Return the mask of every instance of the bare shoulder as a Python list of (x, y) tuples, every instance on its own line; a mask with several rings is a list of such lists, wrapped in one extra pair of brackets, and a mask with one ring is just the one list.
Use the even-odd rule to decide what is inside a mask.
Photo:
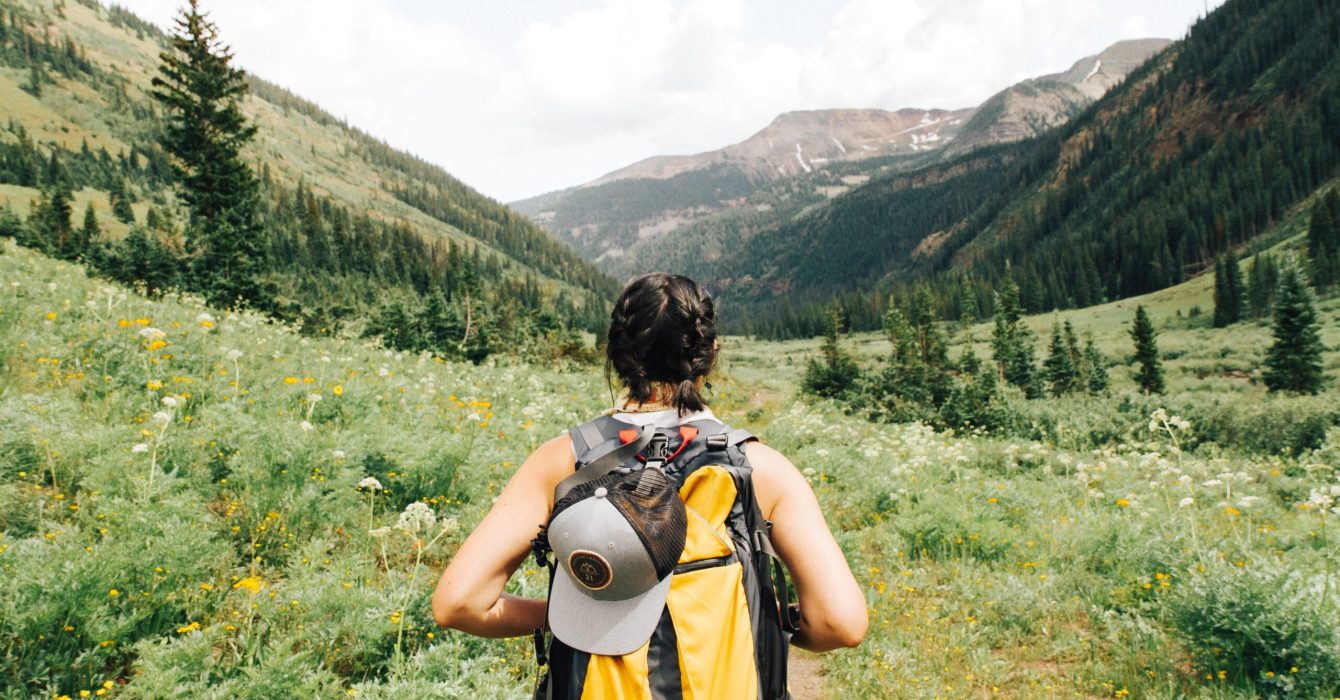
[(809, 485), (791, 460), (775, 449), (759, 441), (754, 441), (745, 446), (746, 455), (753, 470), (755, 487), (761, 510), (766, 517), (770, 517), (777, 504), (786, 496), (799, 489), (809, 492)]
[(514, 474), (509, 485), (509, 489), (515, 486), (526, 490), (536, 489), (551, 497), (554, 487), (564, 478), (572, 473), (575, 465), (571, 439), (566, 432), (543, 443), (534, 449)]

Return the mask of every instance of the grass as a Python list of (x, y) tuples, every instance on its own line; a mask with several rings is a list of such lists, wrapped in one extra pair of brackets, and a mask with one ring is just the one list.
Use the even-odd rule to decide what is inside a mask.
[[(600, 410), (609, 396), (596, 367), (536, 367), (500, 360), (477, 367), (387, 351), (350, 338), (308, 339), (256, 317), (209, 310), (190, 297), (151, 301), (84, 277), (81, 270), (5, 243), (0, 270), (0, 571), (8, 594), (0, 605), (0, 696), (77, 696), (80, 690), (134, 698), (186, 693), (212, 697), (359, 696), (519, 697), (535, 678), (527, 640), (487, 641), (434, 629), (426, 606), (432, 581), (521, 459), (538, 443)], [(827, 695), (870, 697), (1325, 697), (1339, 686), (1333, 551), (1336, 525), (1321, 499), (1339, 486), (1340, 430), (1301, 455), (1257, 454), (1205, 444), (1183, 452), (1203, 426), (1147, 428), (1154, 400), (1103, 416), (1119, 424), (1121, 440), (1096, 448), (1072, 449), (1055, 442), (938, 433), (919, 425), (877, 425), (846, 416), (834, 404), (797, 402), (793, 385), (813, 344), (760, 342), (726, 341), (713, 407), (727, 420), (752, 427), (796, 462), (810, 480), (868, 598), (873, 628), (860, 648), (823, 656)], [(1217, 399), (1265, 411), (1286, 410), (1246, 387), (1211, 379)], [(1179, 386), (1166, 400), (1173, 406), (1196, 392), (1190, 352), (1169, 361)], [(416, 533), (395, 527), (412, 502), (431, 508), (435, 522)], [(541, 594), (545, 575), (527, 563), (509, 585), (516, 593)], [(1273, 629), (1292, 634), (1293, 646), (1256, 643)], [(1164, 338), (1194, 344), (1199, 329), (1169, 328)], [(1067, 402), (1038, 402), (1039, 409), (1065, 415), (1082, 412)], [(1300, 585), (1321, 593), (1283, 600), (1278, 593)], [(1242, 336), (1232, 329), (1209, 333), (1211, 339)], [(384, 488), (358, 488), (370, 476)], [(1133, 400), (1119, 388), (1112, 402)]]

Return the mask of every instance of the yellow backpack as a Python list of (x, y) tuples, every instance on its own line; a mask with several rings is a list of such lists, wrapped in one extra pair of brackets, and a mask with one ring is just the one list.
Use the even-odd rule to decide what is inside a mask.
[[(671, 428), (644, 429), (606, 416), (571, 429), (578, 471), (561, 485), (556, 498), (575, 486), (618, 470), (635, 470), (652, 458), (676, 487), (687, 514), (685, 543), (671, 578), (660, 620), (646, 643), (630, 653), (611, 657), (573, 649), (552, 635), (547, 645), (542, 630), (535, 630), (537, 659), (544, 670), (534, 697), (555, 700), (601, 699), (768, 700), (787, 698), (786, 675), (789, 640), (796, 630), (799, 612), (790, 602), (785, 572), (768, 539), (771, 523), (763, 519), (756, 500), (744, 445), (755, 437), (715, 421), (698, 421)], [(537, 561), (550, 568), (552, 591), (555, 564), (544, 528), (533, 543)]]

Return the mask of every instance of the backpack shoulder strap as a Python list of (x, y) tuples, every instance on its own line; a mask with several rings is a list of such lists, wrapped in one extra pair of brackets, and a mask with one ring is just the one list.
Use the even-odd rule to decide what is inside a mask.
[[(555, 487), (554, 504), (578, 486), (600, 478), (623, 465), (649, 445), (656, 433), (655, 428), (634, 426), (606, 417), (602, 417), (570, 430), (575, 450), (579, 445), (584, 449), (576, 450), (576, 471), (564, 479)], [(637, 431), (636, 437), (625, 443), (621, 435), (630, 429)], [(599, 443), (591, 444), (588, 440), (600, 439)]]
[(582, 457), (593, 449), (617, 437), (619, 430), (630, 426), (609, 416), (601, 416), (570, 429), (569, 434), (572, 440), (573, 450), (580, 463)]

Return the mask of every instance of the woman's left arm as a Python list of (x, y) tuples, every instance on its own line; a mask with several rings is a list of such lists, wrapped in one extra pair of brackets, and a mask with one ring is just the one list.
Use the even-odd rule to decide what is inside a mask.
[(438, 625), (485, 637), (506, 637), (526, 635), (544, 626), (546, 600), (519, 598), (503, 592), (505, 585), (519, 565), (531, 552), (530, 543), (550, 513), (553, 487), (574, 469), (570, 438), (565, 434), (543, 444), (532, 453), (509, 481), (484, 519), (466, 539), (440, 578), (432, 599), (433, 616)]

